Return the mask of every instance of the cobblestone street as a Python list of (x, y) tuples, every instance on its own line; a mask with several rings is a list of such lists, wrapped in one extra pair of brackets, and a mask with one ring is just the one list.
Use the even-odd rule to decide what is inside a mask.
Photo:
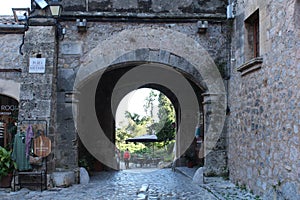
[[(233, 198), (224, 198), (215, 193), (215, 189), (212, 193), (211, 188), (201, 187), (192, 183), (191, 179), (181, 173), (175, 172), (170, 169), (161, 169), (157, 170), (153, 169), (132, 169), (130, 170), (125, 170), (118, 172), (101, 172), (91, 176), (90, 184), (84, 185), (77, 184), (67, 188), (56, 188), (41, 192), (39, 191), (31, 191), (24, 188), (16, 192), (10, 192), (7, 190), (0, 190), (1, 199), (6, 200), (16, 200), (37, 199), (50, 200), (54, 199), (67, 200), (87, 199), (86, 200), (94, 199), (117, 200), (122, 199), (126, 200), (135, 199), (181, 199), (179, 200), (189, 199), (198, 200), (203, 199), (207, 200), (214, 199), (231, 199)], [(255, 199), (248, 195), (248, 198), (244, 197), (239, 198), (235, 195), (235, 199)], [(226, 188), (223, 188), (223, 192), (226, 192)]]

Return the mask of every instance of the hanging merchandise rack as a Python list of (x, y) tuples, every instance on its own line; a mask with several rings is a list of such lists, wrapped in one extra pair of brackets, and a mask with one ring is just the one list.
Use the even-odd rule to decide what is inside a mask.
[(48, 129), (46, 120), (24, 120), (20, 122), (20, 131), (31, 130), (32, 131), (31, 140), (31, 146), (29, 156), (29, 161), (32, 168), (29, 172), (29, 170), (23, 171), (19, 170), (15, 170), (14, 177), (14, 186), (13, 190), (16, 191), (16, 186), (23, 187), (32, 187), (36, 188), (39, 187), (41, 191), (46, 190), (47, 188), (47, 157), (51, 152), (51, 140), (47, 136), (47, 131)]

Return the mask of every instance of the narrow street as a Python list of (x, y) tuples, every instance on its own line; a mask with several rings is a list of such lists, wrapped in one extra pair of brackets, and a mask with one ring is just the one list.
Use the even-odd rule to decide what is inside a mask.
[(192, 183), (191, 179), (181, 173), (172, 171), (171, 169), (151, 169), (132, 169), (115, 172), (100, 172), (91, 176), (90, 183), (85, 185), (79, 184), (66, 188), (54, 188), (43, 192), (37, 191), (31, 191), (24, 188), (16, 192), (10, 192), (7, 190), (0, 190), (0, 195), (2, 200), (25, 200), (33, 199), (52, 200), (56, 199), (63, 200), (88, 200), (92, 199), (115, 200), (161, 199), (183, 200), (188, 199), (194, 200), (227, 199), (256, 199), (248, 194), (248, 198), (244, 197), (230, 197), (229, 193), (223, 197), (225, 198), (219, 196), (206, 187), (200, 187), (199, 185)]

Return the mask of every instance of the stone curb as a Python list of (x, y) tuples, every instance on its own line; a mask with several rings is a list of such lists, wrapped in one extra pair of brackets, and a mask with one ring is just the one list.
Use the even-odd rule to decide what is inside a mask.
[(175, 168), (175, 172), (178, 172), (182, 174), (191, 179), (193, 179), (193, 177), (189, 174), (178, 168)]

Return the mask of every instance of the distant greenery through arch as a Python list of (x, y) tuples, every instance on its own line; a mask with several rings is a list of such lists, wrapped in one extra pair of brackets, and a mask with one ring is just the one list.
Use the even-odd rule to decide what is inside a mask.
[[(128, 148), (131, 153), (144, 155), (149, 154), (153, 155), (153, 149), (155, 146), (155, 156), (160, 157), (165, 157), (163, 158), (171, 162), (173, 148), (175, 141), (176, 130), (175, 129), (175, 119), (176, 119), (174, 107), (171, 102), (163, 93), (153, 89), (149, 89), (149, 91), (146, 97), (143, 102), (143, 107), (145, 115), (143, 116), (139, 114), (126, 110), (124, 114), (125, 120), (117, 126), (116, 131), (116, 145), (119, 150), (123, 152)], [(126, 139), (132, 138), (137, 136), (146, 135), (144, 134), (152, 135), (156, 135), (159, 142), (154, 142), (154, 147), (152, 143), (125, 143)], [(136, 91), (143, 90), (144, 89), (140, 89)]]

